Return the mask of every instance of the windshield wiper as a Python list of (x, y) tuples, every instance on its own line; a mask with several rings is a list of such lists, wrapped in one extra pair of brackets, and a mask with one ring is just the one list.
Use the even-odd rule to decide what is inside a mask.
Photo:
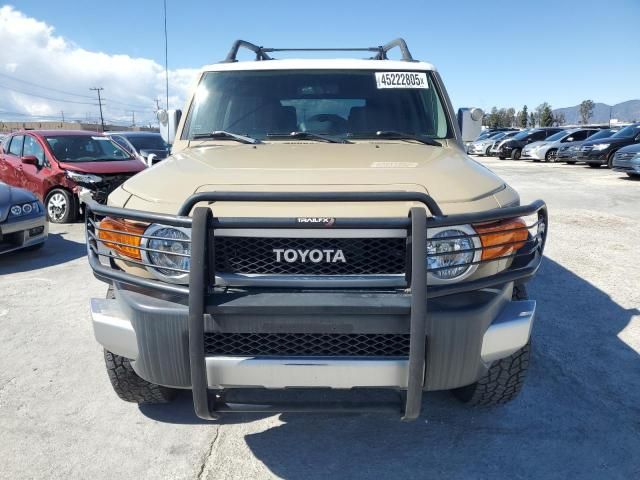
[(428, 137), (409, 133), (387, 130), (389, 131), (377, 131), (374, 135), (380, 138), (397, 139), (405, 139), (417, 141), (431, 146), (437, 146), (441, 148), (442, 144)]
[(326, 135), (305, 131), (295, 131), (287, 134), (283, 133), (271, 133), (267, 134), (267, 137), (285, 137), (301, 139), (309, 139), (328, 142), (329, 143), (351, 143), (344, 139)]
[(246, 144), (256, 144), (261, 143), (260, 140), (250, 137), (222, 130), (205, 133), (199, 133), (193, 134), (192, 139), (209, 139), (207, 138), (216, 139), (225, 139), (234, 140)]

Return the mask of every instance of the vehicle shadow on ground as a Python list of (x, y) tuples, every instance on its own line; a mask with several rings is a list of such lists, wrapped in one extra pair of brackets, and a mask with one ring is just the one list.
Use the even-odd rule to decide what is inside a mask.
[(363, 478), (638, 478), (640, 471), (640, 385), (640, 359), (638, 354), (617, 336), (640, 311), (621, 307), (606, 294), (553, 261), (546, 259), (530, 289), (530, 296), (538, 300), (538, 313), (533, 335), (533, 358), (525, 390), (513, 403), (493, 409), (472, 409), (461, 405), (446, 392), (428, 394), (425, 398), (422, 415), (416, 422), (404, 423), (395, 415), (349, 415), (281, 414), (283, 425), (244, 437), (253, 455), (278, 477), (288, 479)]
[(37, 270), (65, 263), (81, 257), (86, 256), (86, 244), (66, 239), (63, 234), (56, 233), (54, 234), (49, 234), (44, 246), (40, 249), (33, 251), (20, 250), (5, 254), (0, 255), (0, 275)]

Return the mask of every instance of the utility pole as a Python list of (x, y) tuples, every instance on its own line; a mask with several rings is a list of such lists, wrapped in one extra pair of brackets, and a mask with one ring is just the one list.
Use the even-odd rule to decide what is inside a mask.
[(100, 111), (100, 117), (102, 128), (102, 132), (106, 131), (105, 130), (102, 107), (101, 92), (104, 88), (102, 87), (93, 87), (95, 88), (90, 88), (91, 91), (96, 91), (98, 96), (99, 107)]
[(158, 98), (155, 99), (156, 105), (156, 111), (160, 110), (160, 104), (159, 106), (160, 99)]
[(168, 46), (167, 23), (167, 4), (166, 0), (163, 1), (164, 8), (164, 29), (165, 51), (165, 82), (166, 104), (166, 109), (169, 110), (169, 85), (168, 62)]
[(64, 115), (64, 111), (61, 110), (62, 121), (64, 124), (65, 120)]
[(135, 125), (135, 111), (130, 112), (132, 113), (132, 127), (135, 127), (136, 123)]

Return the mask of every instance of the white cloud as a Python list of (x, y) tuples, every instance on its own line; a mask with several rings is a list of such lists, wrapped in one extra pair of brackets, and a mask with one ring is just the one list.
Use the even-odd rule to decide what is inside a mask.
[[(136, 110), (136, 119), (148, 122), (154, 118), (155, 99), (160, 98), (163, 106), (165, 97), (165, 78), (163, 66), (151, 59), (133, 58), (124, 54), (113, 55), (86, 50), (55, 34), (54, 28), (44, 22), (27, 16), (10, 6), (2, 6), (0, 10), (0, 108), (0, 119), (15, 119), (33, 116), (44, 118), (48, 116), (59, 118), (63, 109), (66, 118), (86, 119), (87, 114), (92, 120), (99, 116), (95, 93), (88, 88), (98, 86), (104, 87), (103, 95), (105, 99), (104, 115), (106, 120), (118, 120), (124, 124), (131, 120), (131, 110)], [(198, 70), (194, 69), (169, 70), (170, 108), (182, 108), (187, 94)], [(68, 92), (84, 96), (73, 96), (62, 92)]]

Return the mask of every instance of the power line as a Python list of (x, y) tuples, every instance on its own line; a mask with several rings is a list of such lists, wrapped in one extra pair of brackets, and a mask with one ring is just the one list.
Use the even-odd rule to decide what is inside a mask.
[(21, 79), (2, 73), (0, 73), (0, 76), (5, 77), (14, 81), (20, 82), (22, 84), (27, 84), (39, 88), (55, 92), (73, 96), (84, 98), (92, 99), (93, 97), (86, 95), (79, 94), (53, 88), (41, 85)]
[(0, 87), (4, 88), (11, 91), (25, 95), (49, 100), (51, 101), (69, 103), (87, 105), (95, 105), (95, 103), (87, 102), (83, 102), (65, 99), (54, 98), (42, 95), (26, 92), (25, 91), (10, 87), (5, 86), (7, 85), (0, 84)]
[(102, 128), (103, 133), (105, 131), (105, 127), (103, 115), (102, 106), (101, 91), (105, 89), (102, 87), (93, 87), (89, 89), (97, 92), (99, 105), (100, 112), (100, 116)]

